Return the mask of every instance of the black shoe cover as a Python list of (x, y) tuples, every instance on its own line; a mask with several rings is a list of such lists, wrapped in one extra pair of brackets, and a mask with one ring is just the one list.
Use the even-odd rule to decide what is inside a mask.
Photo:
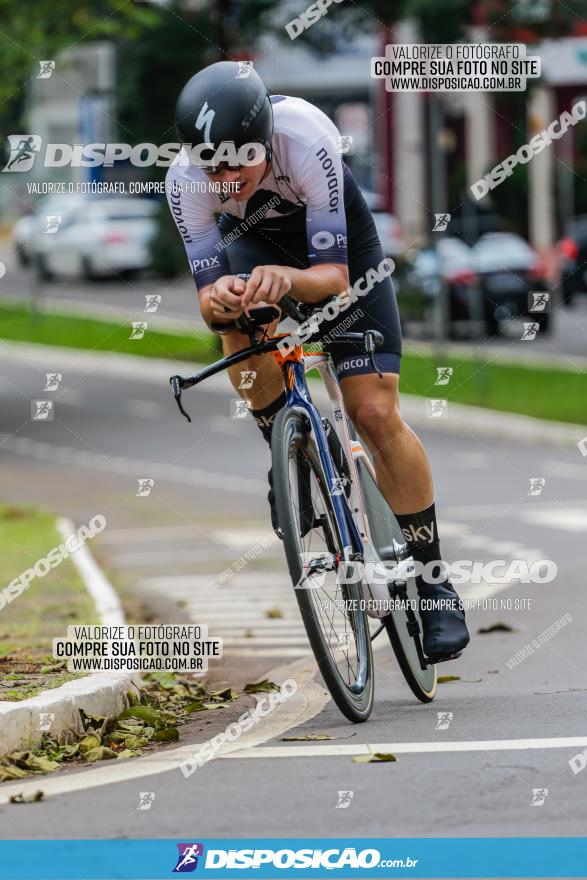
[(436, 663), (455, 658), (466, 647), (470, 640), (461, 601), (449, 580), (439, 584), (418, 585), (420, 600), (420, 613), (423, 629), (423, 645), (424, 653), (431, 662)]

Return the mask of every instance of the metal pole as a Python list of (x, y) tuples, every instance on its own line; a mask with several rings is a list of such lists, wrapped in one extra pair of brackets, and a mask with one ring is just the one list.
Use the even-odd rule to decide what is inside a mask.
[[(443, 111), (441, 103), (438, 97), (429, 92), (428, 99), (430, 190), (431, 211), (433, 215), (447, 212), (447, 193), (445, 156), (440, 144), (440, 135), (443, 125)], [(439, 272), (439, 292), (436, 300), (434, 312), (434, 337), (437, 347), (437, 354), (439, 358), (443, 356), (448, 334), (450, 319), (450, 308), (448, 290), (443, 275)], [(435, 252), (437, 265), (440, 267), (438, 243), (444, 232), (432, 232), (433, 222), (431, 217), (429, 229), (429, 236), (432, 248)]]

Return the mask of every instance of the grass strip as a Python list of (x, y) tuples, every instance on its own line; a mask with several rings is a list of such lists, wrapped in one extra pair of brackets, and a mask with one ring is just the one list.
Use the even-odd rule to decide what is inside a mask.
[[(402, 392), (430, 398), (444, 398), (450, 401), (557, 421), (584, 424), (587, 420), (587, 373), (553, 368), (549, 366), (482, 360), (473, 356), (463, 357), (447, 351), (441, 360), (437, 356), (411, 353), (408, 340), (402, 360), (401, 387)], [(142, 339), (130, 339), (131, 321), (118, 323), (52, 313), (34, 313), (28, 308), (1, 305), (0, 310), (0, 338), (99, 351), (110, 351), (151, 357), (210, 363), (219, 357), (218, 336), (202, 331), (180, 334), (148, 329)], [(453, 374), (445, 387), (436, 385), (438, 367), (447, 365), (453, 367)]]
[[(34, 577), (25, 591), (0, 607), (0, 700), (17, 701), (33, 696), (43, 690), (56, 687), (81, 675), (68, 673), (65, 662), (56, 661), (51, 654), (53, 637), (65, 634), (67, 625), (97, 623), (95, 607), (70, 559), (66, 559), (42, 577)], [(56, 527), (54, 515), (40, 510), (0, 505), (0, 591), (27, 569), (32, 567), (54, 547), (62, 543), (62, 538)]]

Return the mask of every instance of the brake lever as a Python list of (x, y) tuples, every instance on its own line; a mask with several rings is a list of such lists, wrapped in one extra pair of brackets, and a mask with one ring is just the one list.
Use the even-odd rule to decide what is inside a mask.
[(366, 355), (368, 354), (373, 368), (381, 380), (384, 376), (377, 365), (375, 358), (375, 352), (376, 348), (375, 344), (376, 340), (374, 333), (377, 332), (369, 330), (365, 332), (364, 338)]
[(182, 395), (181, 380), (181, 376), (172, 376), (169, 381), (177, 404), (180, 412), (187, 419), (190, 424), (192, 419), (182, 406), (181, 399)]

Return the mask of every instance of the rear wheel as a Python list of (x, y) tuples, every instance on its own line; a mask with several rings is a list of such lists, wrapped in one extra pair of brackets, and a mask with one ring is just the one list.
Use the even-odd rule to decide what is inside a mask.
[(341, 712), (352, 722), (366, 721), (372, 709), (374, 688), (372, 655), (367, 616), (360, 606), (363, 598), (361, 582), (353, 579), (344, 562), (344, 549), (342, 536), (316, 446), (309, 433), (307, 418), (300, 412), (286, 408), (277, 415), (272, 434), (272, 464), (275, 498), (287, 562), (305, 628), (325, 684)]
[[(406, 681), (412, 692), (422, 703), (430, 702), (434, 697), (436, 691), (437, 677), (435, 665), (429, 665), (422, 669), (415, 641), (408, 631), (408, 615), (397, 601), (398, 607), (393, 609), (382, 621), (385, 627), (398, 663)], [(367, 469), (359, 463), (359, 475), (372, 539), (377, 553), (388, 562), (400, 564), (410, 556), (405, 547), (405, 540), (397, 521)], [(418, 610), (418, 595), (415, 577), (411, 575), (403, 578), (405, 589), (402, 594), (392, 597), (412, 607), (421, 631), (422, 625)]]

